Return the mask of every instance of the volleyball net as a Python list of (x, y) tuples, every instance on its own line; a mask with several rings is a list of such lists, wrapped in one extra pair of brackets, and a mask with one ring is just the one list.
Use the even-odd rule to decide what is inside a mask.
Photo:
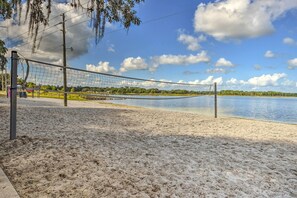
[[(183, 82), (174, 82), (159, 80), (135, 78), (98, 72), (70, 67), (65, 68), (62, 66), (24, 58), (19, 58), (18, 75), (18, 82), (22, 85), (23, 89), (38, 89), (43, 92), (56, 93), (65, 93), (69, 95), (78, 95), (86, 99), (151, 99), (161, 100), (170, 99), (180, 99), (190, 97), (195, 97), (203, 95), (211, 95), (214, 91), (214, 86), (210, 84), (187, 83)], [(64, 80), (66, 80), (66, 90), (64, 86)], [(64, 78), (64, 70), (66, 70), (66, 75)]]

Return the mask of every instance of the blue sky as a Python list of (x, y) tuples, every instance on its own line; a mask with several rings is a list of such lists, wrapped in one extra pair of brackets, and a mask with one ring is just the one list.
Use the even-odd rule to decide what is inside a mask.
[[(137, 7), (138, 16), (142, 19), (142, 25), (130, 27), (129, 31), (121, 30), (121, 26), (117, 24), (109, 24), (104, 37), (99, 44), (95, 45), (92, 31), (87, 22), (75, 26), (67, 31), (67, 45), (74, 48), (74, 52), (68, 50), (68, 65), (80, 68), (129, 76), (153, 79), (201, 83), (208, 83), (219, 82), (221, 89), (269, 90), (297, 92), (297, 27), (296, 23), (297, 11), (297, 0), (266, 0), (235, 0), (215, 1), (189, 0), (185, 1), (175, 0), (148, 0)], [(55, 41), (60, 39), (61, 34), (57, 32), (55, 37), (44, 39), (39, 55), (25, 54), (34, 58), (45, 59), (45, 54), (51, 54), (46, 57), (51, 57), (48, 61), (61, 62), (61, 46), (50, 49)], [(79, 18), (79, 12), (68, 12), (66, 27), (84, 20), (83, 16)], [(56, 12), (69, 9), (65, 6), (56, 6)], [(19, 50), (29, 46), (13, 46)], [(16, 28), (23, 27), (11, 27), (10, 33)], [(21, 43), (26, 39), (22, 38)]]

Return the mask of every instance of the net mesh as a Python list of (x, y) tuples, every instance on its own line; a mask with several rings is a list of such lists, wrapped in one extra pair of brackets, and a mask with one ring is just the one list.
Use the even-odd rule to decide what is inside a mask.
[[(102, 95), (108, 95), (117, 98), (122, 97), (134, 99), (145, 99), (144, 96), (140, 98), (132, 95), (140, 95), (145, 93), (150, 94), (175, 94), (180, 96), (176, 98), (181, 98), (181, 96), (188, 97), (192, 97), (201, 95), (212, 94), (213, 90), (212, 91), (213, 86), (209, 84), (195, 84), (178, 82), (180, 83), (165, 81), (161, 81), (146, 79), (135, 78), (109, 74), (68, 67), (66, 68), (67, 76), (67, 88), (66, 92), (70, 94), (73, 93), (88, 94), (89, 96)], [(34, 86), (46, 91), (60, 92), (64, 92), (63, 87), (63, 66), (51, 64), (29, 59), (20, 59), (21, 66), (18, 71), (18, 76), (26, 87)], [(161, 97), (157, 99), (166, 99), (170, 98), (174, 99), (175, 97)], [(151, 99), (153, 98), (146, 98)]]

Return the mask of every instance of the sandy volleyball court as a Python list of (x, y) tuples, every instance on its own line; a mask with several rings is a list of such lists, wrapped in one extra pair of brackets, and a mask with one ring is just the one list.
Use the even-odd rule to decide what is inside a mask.
[(297, 125), (276, 123), (233, 118), (222, 118), (216, 119), (195, 114), (118, 106), (96, 102), (87, 102), (69, 101), (69, 108), (62, 107), (62, 100), (46, 99), (27, 99), (19, 100), (18, 113), (18, 139), (14, 141), (9, 141), (9, 127), (8, 122), (9, 112), (8, 100), (0, 97), (0, 114), (1, 118), (0, 133), (0, 165), (9, 177), (21, 197), (297, 197)]

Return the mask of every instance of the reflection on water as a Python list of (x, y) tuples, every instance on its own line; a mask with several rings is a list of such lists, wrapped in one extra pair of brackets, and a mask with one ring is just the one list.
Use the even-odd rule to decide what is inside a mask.
[[(254, 97), (232, 96), (219, 96), (218, 99), (218, 110), (219, 114), (223, 115), (240, 117), (257, 119), (264, 120), (268, 120), (282, 122), (293, 123), (297, 124), (297, 98), (287, 98), (265, 97)], [(184, 111), (210, 115), (214, 115), (214, 100), (213, 96), (202, 96), (200, 97), (190, 98), (170, 100), (136, 100), (132, 99), (120, 100), (116, 100), (112, 101), (113, 103), (122, 104), (152, 108), (160, 108), (169, 110), (180, 111)]]

